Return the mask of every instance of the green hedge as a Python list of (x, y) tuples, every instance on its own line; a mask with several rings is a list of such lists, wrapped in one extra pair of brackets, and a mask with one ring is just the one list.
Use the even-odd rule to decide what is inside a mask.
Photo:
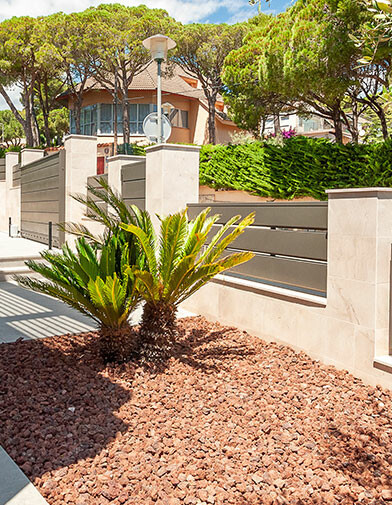
[(282, 146), (259, 142), (237, 145), (203, 146), (201, 150), (200, 183), (215, 188), (243, 190), (262, 196), (288, 199), (304, 196), (309, 196), (319, 199), (326, 199), (325, 190), (336, 188), (365, 187), (392, 187), (392, 141), (358, 145), (352, 144), (344, 145), (336, 144), (326, 139), (315, 139), (297, 136), (285, 141)]

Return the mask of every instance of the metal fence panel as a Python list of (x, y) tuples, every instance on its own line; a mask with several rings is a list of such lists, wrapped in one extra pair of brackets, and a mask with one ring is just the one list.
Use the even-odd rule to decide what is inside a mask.
[[(244, 217), (250, 213), (255, 212), (255, 223), (250, 227), (231, 244), (229, 251), (251, 251), (255, 253), (255, 257), (250, 261), (231, 270), (228, 274), (259, 282), (265, 282), (285, 287), (323, 294), (326, 292), (327, 272), (327, 203), (323, 202), (293, 203), (257, 203), (253, 204), (211, 203), (211, 214), (220, 214), (220, 218), (214, 226), (210, 233), (210, 237), (218, 231), (225, 222), (235, 215), (240, 215)], [(193, 218), (209, 205), (203, 204), (189, 204), (189, 216)]]
[(134, 204), (144, 211), (145, 207), (145, 160), (141, 160), (140, 162), (128, 164), (123, 166), (121, 175), (122, 187), (122, 197), (126, 204), (129, 205)]
[(49, 243), (49, 222), (52, 222), (53, 245), (58, 248), (63, 241), (63, 234), (56, 225), (64, 221), (64, 214), (65, 183), (64, 178), (65, 154), (64, 150), (57, 153), (30, 163), (18, 169), (20, 174), (21, 196), (21, 236), (33, 240), (47, 244)]

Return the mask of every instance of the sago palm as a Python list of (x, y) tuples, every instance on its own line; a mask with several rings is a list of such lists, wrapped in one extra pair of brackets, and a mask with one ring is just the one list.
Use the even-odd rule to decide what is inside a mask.
[[(94, 221), (102, 225), (102, 235), (97, 235), (91, 232), (88, 227), (80, 223), (71, 222), (67, 223), (63, 223), (58, 226), (65, 231), (76, 236), (86, 238), (90, 244), (94, 244), (97, 248), (102, 249), (106, 247), (106, 243), (114, 236), (118, 238), (116, 255), (118, 262), (124, 247), (128, 247), (130, 265), (136, 265), (140, 268), (143, 268), (145, 259), (143, 250), (133, 234), (126, 232), (121, 226), (121, 224), (133, 224), (140, 227), (149, 235), (153, 232), (153, 227), (145, 212), (134, 206), (128, 206), (117, 192), (111, 188), (106, 179), (102, 177), (98, 177), (94, 180), (99, 185), (87, 184), (87, 196), (83, 194), (76, 194), (71, 197), (86, 207), (85, 216)], [(98, 203), (102, 201), (103, 205)]]
[(137, 304), (140, 298), (135, 285), (135, 279), (130, 270), (130, 252), (127, 244), (122, 246), (121, 258), (118, 258), (119, 244), (119, 237), (113, 236), (106, 240), (105, 247), (101, 250), (88, 243), (85, 238), (78, 238), (76, 242), (76, 252), (72, 251), (68, 245), (64, 245), (60, 254), (45, 250), (41, 254), (43, 262), (30, 261), (26, 262), (30, 269), (42, 276), (45, 280), (24, 276), (16, 276), (16, 280), (23, 286), (32, 290), (49, 295), (58, 299), (87, 316), (93, 319), (99, 326), (100, 349), (103, 356), (107, 361), (124, 361), (128, 359), (131, 352), (134, 337), (129, 321), (130, 314)]
[(161, 220), (159, 238), (152, 233), (148, 235), (143, 229), (132, 224), (122, 225), (123, 229), (137, 236), (146, 258), (147, 268), (143, 270), (131, 266), (127, 272), (134, 275), (137, 281), (137, 289), (145, 302), (139, 334), (142, 347), (141, 351), (145, 358), (159, 360), (167, 356), (176, 336), (176, 312), (178, 305), (198, 290), (217, 274), (251, 259), (254, 255), (249, 252), (239, 252), (228, 254), (225, 250), (254, 220), (254, 214), (250, 214), (236, 225), (241, 216), (236, 216), (229, 220), (213, 237), (209, 237), (212, 228), (219, 218), (219, 215), (208, 216), (210, 209), (205, 209), (194, 220), (188, 221), (186, 210), (169, 216)]

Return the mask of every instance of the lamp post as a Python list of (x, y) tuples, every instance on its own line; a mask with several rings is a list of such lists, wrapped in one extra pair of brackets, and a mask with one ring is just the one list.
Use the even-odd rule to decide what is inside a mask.
[(167, 51), (176, 47), (176, 43), (169, 37), (159, 34), (146, 38), (143, 42), (144, 47), (150, 51), (153, 60), (157, 62), (157, 133), (157, 143), (161, 143), (163, 138), (162, 129), (162, 106), (161, 83), (161, 65), (167, 56)]

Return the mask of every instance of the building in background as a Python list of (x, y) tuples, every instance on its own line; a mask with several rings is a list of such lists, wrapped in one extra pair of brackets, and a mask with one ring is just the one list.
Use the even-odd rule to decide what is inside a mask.
[[(173, 107), (169, 117), (172, 125), (172, 133), (167, 142), (175, 143), (188, 143), (201, 145), (208, 142), (208, 106), (199, 82), (196, 78), (189, 77), (178, 66), (174, 66), (170, 72), (163, 73), (162, 80), (162, 103), (169, 102)], [(101, 143), (113, 143), (113, 97), (104, 87), (94, 80), (90, 80), (87, 86), (89, 88), (84, 95), (81, 122), (81, 133), (87, 135), (96, 135)], [(147, 141), (142, 128), (144, 118), (150, 113), (156, 110), (156, 100), (157, 78), (156, 65), (153, 61), (143, 72), (135, 76), (129, 88), (128, 94), (131, 141), (139, 144)], [(216, 104), (216, 142), (223, 144), (230, 142), (232, 134), (238, 132), (239, 128), (227, 117), (226, 110), (222, 98), (218, 96), (218, 100)], [(75, 124), (73, 112), (73, 105), (74, 99), (71, 91), (67, 91), (58, 98), (70, 111), (71, 133), (75, 133)], [(121, 143), (122, 127), (122, 117), (121, 106), (117, 105), (119, 143)]]
[[(326, 138), (331, 140), (335, 140), (334, 129), (332, 122), (316, 115), (310, 115), (306, 118), (302, 117), (295, 113), (288, 113), (280, 113), (280, 127), (282, 131), (285, 130), (295, 129), (297, 135), (302, 135), (315, 138)], [(269, 117), (266, 122), (264, 132), (265, 135), (269, 135), (275, 133), (274, 117)], [(352, 140), (350, 132), (345, 128), (343, 126), (343, 143), (347, 143)], [(360, 138), (364, 136), (365, 132), (362, 127), (364, 122), (367, 122), (360, 118), (359, 122), (360, 126)]]

